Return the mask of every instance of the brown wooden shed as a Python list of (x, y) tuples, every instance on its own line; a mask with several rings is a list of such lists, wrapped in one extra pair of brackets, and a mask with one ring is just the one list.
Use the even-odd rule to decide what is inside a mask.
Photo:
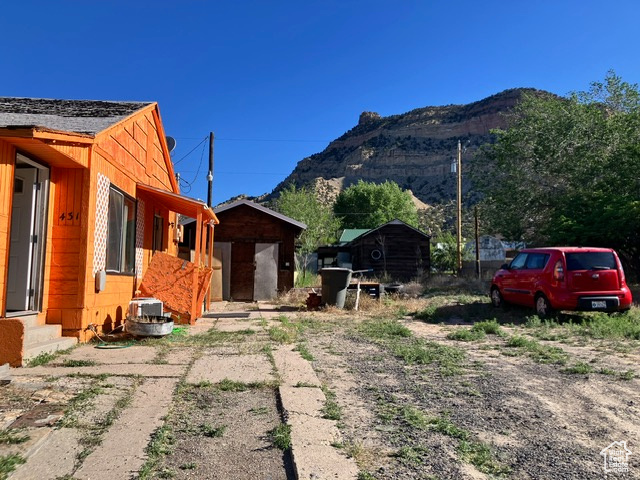
[(423, 232), (399, 220), (393, 220), (358, 236), (349, 243), (352, 259), (353, 270), (373, 269), (373, 275), (380, 277), (388, 277), (393, 280), (406, 281), (428, 274), (430, 267), (430, 237)]
[[(218, 263), (218, 269), (215, 262), (212, 285), (222, 285), (218, 292), (214, 287), (212, 300), (231, 300), (248, 301), (269, 300), (275, 298), (278, 292), (283, 292), (293, 288), (295, 267), (295, 238), (306, 228), (305, 224), (288, 217), (256, 203), (246, 200), (240, 200), (235, 202), (215, 208), (214, 211), (221, 223), (216, 227), (214, 255)], [(185, 226), (185, 238), (189, 233), (189, 226)]]

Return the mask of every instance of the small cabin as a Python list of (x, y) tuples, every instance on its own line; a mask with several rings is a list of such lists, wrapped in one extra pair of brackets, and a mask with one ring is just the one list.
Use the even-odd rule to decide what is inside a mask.
[(430, 237), (425, 233), (399, 220), (393, 220), (378, 227), (367, 231), (352, 239), (348, 244), (351, 255), (351, 262), (353, 270), (372, 270), (371, 275), (381, 278), (388, 278), (395, 281), (406, 281), (422, 277), (430, 272)]
[[(294, 287), (296, 238), (307, 228), (305, 224), (256, 203), (246, 200), (240, 200), (213, 209), (220, 223), (215, 232), (213, 273), (212, 282), (212, 300), (255, 301), (274, 299), (279, 292), (285, 292)], [(184, 235), (186, 243), (193, 245), (191, 239), (193, 228), (190, 222), (186, 222)]]
[[(196, 263), (201, 263), (206, 230), (211, 238), (216, 216), (204, 203), (180, 196), (157, 103), (38, 99), (0, 97), (0, 203), (0, 363), (21, 364), (23, 360), (48, 348), (66, 348), (72, 342), (90, 340), (96, 331), (110, 331), (124, 322), (129, 301), (135, 296), (154, 253), (161, 252), (175, 256), (177, 252), (177, 213), (196, 218), (198, 241)], [(202, 309), (194, 300), (190, 314), (194, 319)]]

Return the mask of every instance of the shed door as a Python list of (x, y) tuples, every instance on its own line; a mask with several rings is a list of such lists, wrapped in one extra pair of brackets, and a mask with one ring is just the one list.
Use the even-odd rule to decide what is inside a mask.
[(256, 264), (254, 286), (254, 301), (274, 299), (277, 295), (278, 269), (278, 243), (256, 243), (255, 248), (255, 262)]
[(231, 248), (230, 296), (233, 301), (253, 301), (254, 274), (255, 270), (254, 257), (256, 244), (252, 242), (233, 242)]

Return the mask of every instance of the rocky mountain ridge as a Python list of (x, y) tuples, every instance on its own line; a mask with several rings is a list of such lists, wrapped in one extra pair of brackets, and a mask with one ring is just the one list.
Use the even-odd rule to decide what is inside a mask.
[[(507, 115), (519, 101), (524, 93), (548, 94), (539, 90), (519, 88), (507, 90), (470, 104), (418, 108), (403, 114), (382, 117), (374, 112), (363, 112), (356, 126), (329, 144), (325, 150), (301, 160), (291, 174), (275, 188), (269, 197), (274, 198), (279, 191), (291, 183), (301, 186), (314, 186), (324, 199), (332, 199), (343, 189), (360, 179), (377, 183), (392, 179), (403, 188), (411, 190), (417, 199), (428, 204), (441, 203), (456, 198), (456, 175), (451, 173), (451, 164), (457, 154), (457, 143), (460, 139), (467, 147), (462, 163), (470, 161), (477, 147), (492, 141), (491, 129), (507, 127)], [(464, 178), (465, 191), (470, 187), (469, 178)]]

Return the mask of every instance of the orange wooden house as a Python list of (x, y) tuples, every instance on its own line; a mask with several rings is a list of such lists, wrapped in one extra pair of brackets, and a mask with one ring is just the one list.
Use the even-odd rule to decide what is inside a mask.
[[(92, 338), (90, 325), (107, 332), (121, 323), (154, 253), (159, 251), (173, 255), (177, 254), (176, 213), (197, 219), (199, 240), (195, 263), (201, 266), (207, 229), (212, 242), (216, 216), (204, 203), (181, 196), (176, 182), (157, 103), (0, 98), (0, 363), (20, 364), (28, 357)], [(195, 319), (201, 312), (194, 295), (191, 318)], [(96, 277), (107, 278), (103, 286), (96, 283)]]

